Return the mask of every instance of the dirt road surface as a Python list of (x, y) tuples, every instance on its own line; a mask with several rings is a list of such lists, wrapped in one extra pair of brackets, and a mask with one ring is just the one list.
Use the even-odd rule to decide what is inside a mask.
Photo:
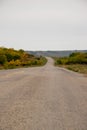
[(10, 70), (1, 70), (0, 73), (0, 130), (87, 130), (87, 78), (80, 74), (73, 72), (57, 67), (53, 66), (53, 60), (50, 58), (48, 58), (48, 62), (45, 66), (41, 67), (29, 68), (25, 68)]

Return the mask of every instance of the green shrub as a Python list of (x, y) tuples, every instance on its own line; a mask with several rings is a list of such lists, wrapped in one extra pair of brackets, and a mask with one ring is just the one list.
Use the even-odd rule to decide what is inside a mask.
[(60, 64), (62, 64), (62, 60), (60, 59), (59, 58), (56, 62), (56, 64), (62, 65)]
[(13, 63), (17, 66), (20, 66), (21, 65), (21, 61), (19, 60), (17, 60)]
[(6, 63), (7, 59), (5, 55), (1, 54), (0, 55), (0, 64), (3, 65)]
[(87, 53), (76, 52), (76, 53), (69, 54), (71, 55), (68, 57), (56, 58), (56, 64), (64, 65), (73, 64), (87, 64)]
[(39, 57), (36, 57), (33, 55), (27, 53), (23, 50), (21, 49), (17, 51), (18, 50), (14, 50), (12, 47), (11, 49), (0, 47), (0, 69), (5, 68), (5, 69), (18, 67), (23, 66), (34, 66), (43, 65), (47, 62), (46, 58), (42, 57), (43, 56)]

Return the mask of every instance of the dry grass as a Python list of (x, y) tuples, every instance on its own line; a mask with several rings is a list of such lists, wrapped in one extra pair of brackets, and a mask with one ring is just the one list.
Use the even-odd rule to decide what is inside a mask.
[(87, 75), (87, 65), (75, 64), (71, 64), (73, 65), (61, 65), (61, 67), (63, 67), (76, 72), (82, 73)]

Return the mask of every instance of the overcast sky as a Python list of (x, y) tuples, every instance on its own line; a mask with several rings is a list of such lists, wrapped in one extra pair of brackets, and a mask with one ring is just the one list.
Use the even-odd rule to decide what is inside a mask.
[(0, 0), (0, 46), (3, 46), (11, 48), (29, 50), (70, 50), (87, 49), (87, 0)]

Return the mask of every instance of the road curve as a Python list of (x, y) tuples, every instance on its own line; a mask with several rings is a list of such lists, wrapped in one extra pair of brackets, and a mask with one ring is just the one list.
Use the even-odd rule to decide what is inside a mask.
[(53, 66), (53, 60), (50, 58), (48, 58), (48, 62), (45, 66), (41, 67), (31, 68), (25, 68), (9, 70), (1, 70), (0, 73), (0, 130), (87, 130), (87, 78), (80, 74), (75, 73), (58, 67)]

